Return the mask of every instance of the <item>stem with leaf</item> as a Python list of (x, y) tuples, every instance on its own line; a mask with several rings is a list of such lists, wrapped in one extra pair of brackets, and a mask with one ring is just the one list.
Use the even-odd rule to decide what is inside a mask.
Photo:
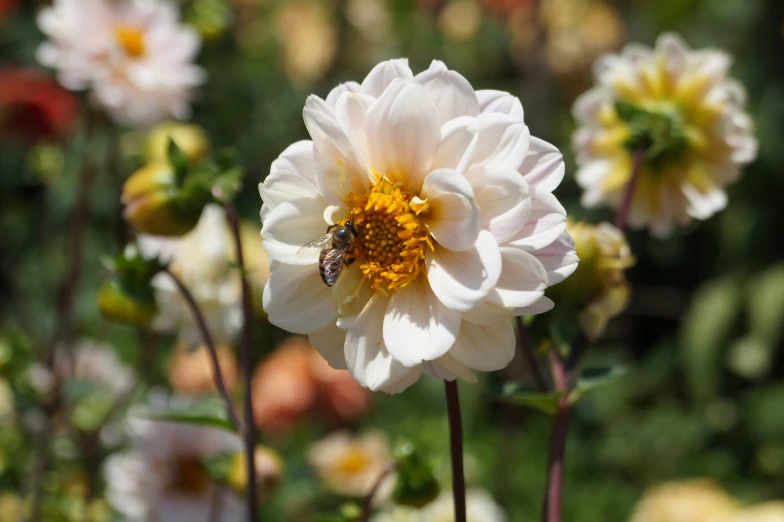
[(217, 354), (217, 349), (208, 328), (202, 312), (198, 304), (190, 291), (180, 279), (174, 274), (168, 270), (166, 272), (172, 279), (180, 292), (185, 299), (193, 314), (198, 328), (209, 353), (213, 369), (213, 375), (216, 387), (224, 401), (232, 424), (238, 432), (243, 433), (244, 429), (242, 422), (235, 411), (233, 403), (224, 382)]
[(255, 461), (255, 451), (257, 436), (256, 428), (253, 416), (252, 387), (252, 362), (251, 358), (252, 338), (252, 316), (251, 291), (246, 275), (239, 222), (236, 211), (231, 203), (225, 202), (224, 208), (235, 239), (236, 259), (240, 273), (242, 286), (243, 322), (241, 348), (241, 358), (243, 370), (245, 431), (244, 429), (248, 483), (246, 489), (247, 500), (250, 522), (256, 522), (258, 518), (258, 504), (256, 484)]
[(445, 381), (445, 388), (447, 404), (449, 424), (451, 457), (453, 498), (455, 515), (455, 522), (466, 522), (466, 490), (464, 474), (462, 424), (457, 381)]

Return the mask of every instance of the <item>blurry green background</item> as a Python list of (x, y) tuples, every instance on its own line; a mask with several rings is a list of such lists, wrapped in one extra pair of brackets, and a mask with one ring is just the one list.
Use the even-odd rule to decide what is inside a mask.
[[(720, 46), (736, 57), (732, 73), (746, 85), (760, 143), (760, 156), (730, 190), (727, 210), (664, 241), (638, 231), (628, 237), (639, 263), (628, 274), (634, 291), (628, 311), (614, 321), (586, 364), (625, 363), (632, 369), (625, 377), (594, 392), (577, 406), (568, 445), (564, 519), (584, 522), (625, 520), (645, 487), (673, 478), (711, 476), (746, 502), (784, 497), (784, 357), (781, 352), (784, 306), (784, 3), (780, 0), (543, 0), (539, 16), (527, 0), (353, 0), (349, 1), (191, 0), (182, 2), (185, 19), (197, 25), (205, 38), (199, 61), (210, 75), (196, 102), (193, 121), (203, 127), (216, 146), (235, 146), (248, 177), (239, 205), (242, 216), (257, 223), (260, 201), (255, 187), (268, 173), (270, 163), (289, 143), (308, 137), (301, 116), (307, 94), (325, 96), (339, 81), (360, 80), (380, 59), (407, 56), (415, 73), (437, 58), (466, 76), (475, 87), (507, 90), (520, 96), (532, 134), (557, 144), (567, 159), (567, 178), (556, 194), (573, 217), (595, 221), (611, 218), (610, 210), (588, 212), (580, 207), (569, 138), (575, 126), (569, 111), (574, 98), (591, 85), (590, 65), (596, 57), (631, 40), (651, 45), (659, 32), (677, 30), (695, 47)], [(83, 157), (91, 157), (99, 166), (97, 183), (89, 199), (87, 236), (74, 311), (73, 336), (110, 338), (128, 361), (134, 360), (139, 341), (135, 331), (103, 323), (94, 301), (105, 274), (97, 258), (122, 248), (119, 191), (120, 183), (137, 167), (143, 134), (105, 127), (87, 150), (78, 122), (63, 138), (29, 142), (2, 128), (0, 139), (0, 360), (6, 377), (15, 370), (9, 359), (40, 350), (53, 335), (57, 289), (65, 273), (69, 222)], [(543, 494), (551, 420), (542, 413), (493, 403), (482, 397), (490, 385), (522, 376), (522, 363), (517, 361), (505, 372), (488, 376), (477, 385), (462, 385), (469, 479), (488, 488), (514, 521), (537, 519)], [(443, 461), (440, 470), (447, 476), (446, 419), (440, 382), (425, 378), (411, 390), (394, 398), (378, 394), (375, 408), (360, 423), (413, 439)], [(319, 425), (304, 421), (290, 438), (277, 444), (287, 464), (283, 487), (265, 507), (268, 520), (300, 520), (291, 506), (306, 501), (331, 504), (317, 497), (302, 449), (321, 434)], [(36, 2), (29, 1), (0, 16), (0, 67), (36, 67), (35, 50), (42, 38), (35, 25)], [(0, 489), (19, 488), (30, 449), (18, 434), (0, 429)], [(268, 324), (258, 324), (256, 357), (262, 358), (285, 334)], [(157, 352), (150, 383), (164, 383), (168, 348)]]

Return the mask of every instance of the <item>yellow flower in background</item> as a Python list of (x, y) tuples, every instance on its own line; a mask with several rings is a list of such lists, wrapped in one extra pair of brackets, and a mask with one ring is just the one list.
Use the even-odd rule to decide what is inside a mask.
[(22, 520), (24, 508), (21, 497), (16, 493), (8, 491), (0, 492), (0, 522), (15, 522)]
[(647, 491), (636, 507), (629, 522), (731, 522), (739, 511), (739, 504), (731, 497), (715, 481), (704, 479), (667, 483), (655, 487)]
[(732, 60), (726, 53), (714, 49), (692, 50), (679, 36), (667, 33), (659, 37), (655, 48), (651, 49), (638, 44), (628, 44), (620, 54), (605, 55), (595, 65), (596, 87), (583, 94), (572, 108), (579, 127), (574, 138), (578, 167), (577, 180), (584, 190), (582, 205), (592, 207), (604, 204), (618, 207), (632, 174), (635, 151), (645, 151), (641, 171), (628, 216), (628, 224), (634, 228), (649, 227), (654, 235), (662, 237), (670, 234), (675, 224), (686, 225), (693, 219), (706, 219), (727, 205), (724, 187), (739, 178), (741, 165), (754, 161), (757, 153), (757, 142), (750, 117), (743, 111), (746, 95), (742, 85), (727, 76)]
[[(284, 466), (281, 457), (274, 449), (264, 446), (256, 446), (255, 454), (256, 483), (259, 495), (263, 499), (269, 496), (277, 487), (281, 480)], [(244, 494), (247, 483), (247, 468), (245, 452), (238, 452), (232, 457), (227, 478), (229, 484), (238, 494)]]
[(602, 0), (543, 0), (539, 2), (541, 10), (538, 15), (543, 27), (537, 27), (536, 2), (525, 2), (512, 11), (508, 23), (511, 47), (514, 54), (522, 56), (533, 51), (540, 30), (544, 32), (544, 54), (547, 65), (555, 74), (563, 76), (582, 74), (598, 56), (620, 45), (624, 30), (621, 17), (613, 6)]
[[(392, 458), (389, 441), (384, 434), (377, 432), (370, 432), (356, 436), (347, 431), (333, 433), (311, 445), (307, 453), (309, 461), (326, 489), (334, 493), (350, 497), (364, 497), (376, 481)], [(375, 502), (380, 503), (391, 495), (395, 482), (394, 475), (390, 474), (382, 484), (374, 498)]]
[(773, 501), (760, 504), (746, 508), (739, 512), (732, 520), (732, 522), (784, 522), (784, 501)]
[(278, 33), (282, 46), (284, 70), (286, 75), (292, 82), (308, 84), (318, 81), (327, 71), (335, 59), (337, 48), (337, 32), (334, 22), (323, 6), (314, 2), (303, 1), (299, 2), (288, 2), (280, 8), (277, 14)]
[[(443, 491), (437, 499), (420, 509), (415, 509), (399, 506), (393, 507), (373, 517), (370, 522), (454, 522), (454, 505), (451, 491)], [(503, 510), (485, 490), (474, 488), (466, 491), (466, 510), (467, 522), (505, 522), (507, 518)]]
[(632, 266), (635, 261), (628, 244), (622, 232), (609, 223), (594, 225), (588, 223), (567, 221), (567, 231), (574, 240), (579, 264), (572, 276), (553, 288), (548, 295), (559, 305), (569, 306), (579, 311), (579, 321), (581, 329), (589, 339), (596, 339), (603, 333), (608, 321), (622, 312), (628, 303), (629, 287), (623, 271)]

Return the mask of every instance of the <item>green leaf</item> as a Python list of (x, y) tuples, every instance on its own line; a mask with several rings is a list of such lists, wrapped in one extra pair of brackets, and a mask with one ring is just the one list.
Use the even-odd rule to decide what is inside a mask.
[(497, 401), (509, 404), (528, 407), (552, 415), (556, 413), (559, 399), (564, 395), (563, 392), (554, 391), (545, 393), (525, 388), (518, 384), (510, 382), (503, 385), (499, 393), (490, 394)]
[(704, 402), (715, 396), (718, 390), (723, 359), (722, 355), (726, 347), (741, 310), (741, 287), (738, 281), (728, 278), (709, 283), (699, 289), (693, 299), (691, 307), (684, 319), (680, 337), (680, 351), (691, 391), (696, 400)]
[(750, 330), (757, 338), (761, 338), (771, 344), (776, 344), (784, 332), (784, 263), (778, 263), (765, 271), (749, 284), (748, 293)]
[(587, 393), (596, 388), (602, 386), (609, 384), (627, 373), (627, 368), (623, 366), (615, 366), (600, 368), (592, 368), (584, 370), (578, 377), (574, 388), (569, 396), (569, 402), (573, 404), (581, 398)]
[(222, 400), (216, 399), (206, 399), (191, 405), (186, 408), (174, 408), (167, 411), (161, 411), (146, 407), (138, 407), (133, 409), (131, 415), (145, 418), (153, 420), (174, 422), (204, 426), (208, 426), (218, 428), (233, 433), (237, 433), (231, 421), (225, 404)]
[(409, 441), (398, 446), (395, 450), (395, 455), (397, 463), (397, 479), (393, 496), (394, 501), (399, 504), (420, 508), (434, 500), (440, 492), (440, 486), (435, 476), (433, 467)]
[(104, 387), (93, 381), (76, 379), (66, 381), (62, 386), (61, 392), (64, 399), (68, 402), (76, 402), (86, 398), (94, 394), (104, 392), (106, 391)]
[(234, 168), (219, 175), (214, 181), (212, 187), (212, 193), (219, 201), (231, 201), (240, 193), (242, 189), (243, 171), (239, 168)]
[(635, 105), (622, 101), (615, 101), (615, 109), (620, 119), (627, 123), (629, 123), (639, 118), (646, 117), (648, 113)]
[(170, 163), (175, 173), (175, 175), (178, 180), (182, 180), (186, 175), (190, 165), (189, 159), (186, 154), (177, 144), (174, 140), (170, 138), (168, 143), (167, 156)]

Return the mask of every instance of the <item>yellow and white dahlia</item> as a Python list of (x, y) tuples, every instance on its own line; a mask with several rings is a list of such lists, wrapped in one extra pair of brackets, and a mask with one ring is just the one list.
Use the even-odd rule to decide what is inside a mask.
[(746, 99), (745, 90), (739, 82), (727, 77), (732, 58), (724, 52), (714, 49), (692, 50), (679, 36), (670, 33), (660, 36), (653, 50), (638, 44), (628, 44), (620, 54), (605, 55), (596, 62), (594, 69), (597, 86), (582, 95), (575, 103), (573, 112), (579, 126), (574, 138), (578, 167), (577, 180), (584, 190), (582, 203), (589, 208), (603, 204), (618, 207), (632, 175), (635, 151), (644, 151), (641, 169), (627, 219), (630, 226), (636, 228), (648, 227), (656, 236), (668, 236), (676, 224), (685, 225), (693, 219), (706, 219), (727, 205), (724, 187), (738, 179), (742, 165), (755, 160), (757, 144), (751, 119), (743, 110)]
[(177, 6), (169, 0), (55, 0), (52, 6), (41, 10), (37, 24), (48, 39), (38, 50), (38, 58), (41, 63), (57, 70), (59, 82), (69, 90), (90, 90), (93, 99), (118, 122), (135, 126), (151, 125), (167, 117), (184, 118), (189, 116), (193, 89), (205, 81), (204, 71), (193, 63), (200, 46), (200, 37), (196, 31), (181, 24)]
[[(404, 58), (378, 64), (361, 84), (351, 82), (336, 87), (325, 99), (309, 96), (303, 115), (312, 140), (297, 142), (283, 152), (260, 187), (263, 244), (271, 260), (271, 273), (264, 292), (264, 306), (271, 322), (294, 333), (308, 334), (311, 342), (334, 368), (348, 368), (360, 385), (396, 394), (416, 382), (422, 373), (445, 379), (475, 380), (471, 370), (492, 371), (504, 368), (515, 354), (515, 338), (510, 316), (544, 312), (553, 306), (543, 295), (545, 288), (566, 278), (577, 265), (573, 242), (565, 232), (565, 211), (552, 193), (565, 175), (561, 153), (553, 146), (529, 135), (519, 100), (506, 92), (474, 90), (464, 77), (437, 61), (415, 77)], [(300, 247), (325, 234), (328, 226), (353, 222), (359, 233), (345, 259), (347, 264), (332, 288), (320, 279), (318, 252), (303, 258)]]

